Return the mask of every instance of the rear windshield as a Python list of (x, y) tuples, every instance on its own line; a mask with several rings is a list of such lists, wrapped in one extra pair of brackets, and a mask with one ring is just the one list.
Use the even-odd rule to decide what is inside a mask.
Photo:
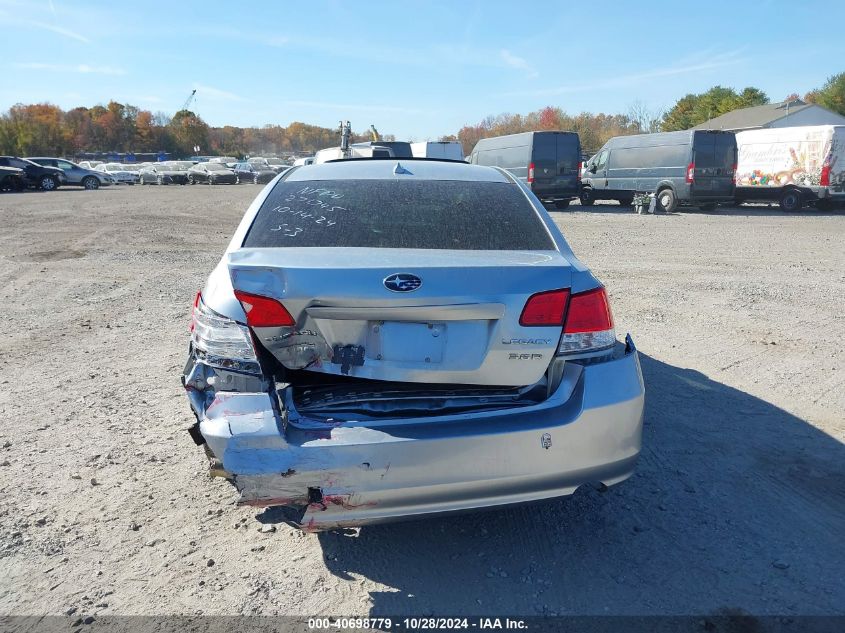
[(355, 180), (279, 182), (264, 201), (243, 243), (243, 247), (352, 247), (473, 250), (554, 250), (554, 245), (542, 221), (519, 188), (509, 183), (448, 181)]

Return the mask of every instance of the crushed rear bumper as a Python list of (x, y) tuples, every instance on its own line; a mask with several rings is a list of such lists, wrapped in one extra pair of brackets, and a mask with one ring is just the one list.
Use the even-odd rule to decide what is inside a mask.
[(325, 424), (324, 428), (295, 428), (280, 409), (279, 400), (267, 393), (218, 392), (199, 423), (199, 431), (241, 495), (240, 503), (255, 506), (282, 506), (288, 519), (306, 529), (318, 530), (545, 499), (567, 495), (584, 483), (616, 484), (630, 476), (640, 451), (644, 398), (644, 388), (637, 352), (630, 337), (611, 360), (589, 364), (567, 362), (560, 387), (544, 402), (515, 409), (364, 423)]

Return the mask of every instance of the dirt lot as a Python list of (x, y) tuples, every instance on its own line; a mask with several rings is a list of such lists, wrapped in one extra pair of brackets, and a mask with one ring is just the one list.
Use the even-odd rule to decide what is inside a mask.
[(228, 483), (207, 478), (205, 457), (184, 431), (192, 419), (178, 379), (186, 353), (190, 304), (258, 187), (152, 187), (0, 195), (0, 297), (3, 331), (0, 342), (0, 614), (196, 614), (705, 614), (729, 611), (756, 614), (845, 614), (845, 445), (845, 314), (845, 213), (788, 215), (765, 208), (641, 217), (611, 205), (552, 213), (575, 250), (608, 286), (620, 333), (632, 332), (641, 352), (647, 392), (644, 450), (635, 478), (603, 493), (588, 489), (568, 499), (493, 512), (317, 535), (302, 534), (253, 509), (236, 507)]

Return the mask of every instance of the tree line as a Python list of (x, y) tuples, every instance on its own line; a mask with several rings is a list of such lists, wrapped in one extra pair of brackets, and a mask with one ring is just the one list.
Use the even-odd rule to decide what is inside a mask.
[[(198, 145), (201, 154), (246, 155), (291, 153), (311, 154), (322, 148), (339, 145), (338, 130), (293, 121), (289, 126), (270, 125), (244, 128), (233, 126), (211, 127), (191, 110), (181, 110), (171, 117), (161, 112), (155, 114), (132, 105), (110, 101), (107, 106), (79, 107), (66, 111), (52, 104), (16, 104), (0, 116), (0, 153), (23, 156), (43, 155), (74, 156), (86, 152), (106, 151), (127, 152), (169, 152), (175, 156), (184, 157), (196, 154), (194, 148)], [(353, 141), (369, 140), (368, 134), (353, 134)]]
[[(196, 145), (203, 154), (247, 155), (291, 153), (306, 154), (339, 144), (338, 130), (296, 122), (285, 127), (277, 125), (244, 128), (233, 126), (211, 127), (192, 111), (182, 109), (172, 117), (112, 101), (105, 106), (79, 107), (66, 111), (52, 104), (15, 105), (0, 116), (0, 153), (19, 155), (53, 155), (72, 156), (89, 151), (169, 152), (176, 156), (192, 156)], [(685, 95), (668, 111), (653, 111), (638, 102), (631, 105), (626, 113), (615, 114), (593, 113), (569, 114), (559, 107), (549, 106), (527, 114), (503, 114), (487, 117), (477, 124), (464, 126), (455, 134), (439, 139), (460, 141), (466, 156), (480, 138), (536, 130), (570, 130), (578, 133), (585, 151), (593, 152), (614, 136), (660, 131), (684, 130), (736, 109), (769, 103), (769, 98), (760, 88), (748, 87), (738, 91), (728, 87), (715, 86), (704, 92)], [(845, 116), (845, 76), (844, 72), (829, 78), (824, 85), (803, 95), (804, 102), (818, 104)], [(368, 134), (355, 134), (353, 141), (369, 140)], [(798, 99), (794, 92), (784, 100)]]

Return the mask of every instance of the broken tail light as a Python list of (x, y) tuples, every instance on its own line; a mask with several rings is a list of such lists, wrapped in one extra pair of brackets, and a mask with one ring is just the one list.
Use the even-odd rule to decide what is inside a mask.
[(535, 167), (534, 162), (530, 163), (528, 167), (527, 182), (530, 184), (534, 182), (535, 176)]
[(252, 327), (287, 327), (295, 325), (294, 319), (281, 303), (275, 299), (235, 290), (234, 294), (241, 304), (246, 315), (248, 325)]
[(213, 311), (204, 304), (202, 297), (198, 294), (193, 312), (191, 332), (193, 347), (198, 358), (213, 366), (252, 373), (261, 373), (248, 328), (228, 318)]
[(563, 332), (557, 354), (579, 354), (605, 350), (612, 347), (616, 341), (613, 319), (605, 289), (601, 287), (595, 289), (570, 295)]
[(691, 162), (687, 167), (685, 180), (687, 184), (693, 184), (695, 179), (695, 163)]

